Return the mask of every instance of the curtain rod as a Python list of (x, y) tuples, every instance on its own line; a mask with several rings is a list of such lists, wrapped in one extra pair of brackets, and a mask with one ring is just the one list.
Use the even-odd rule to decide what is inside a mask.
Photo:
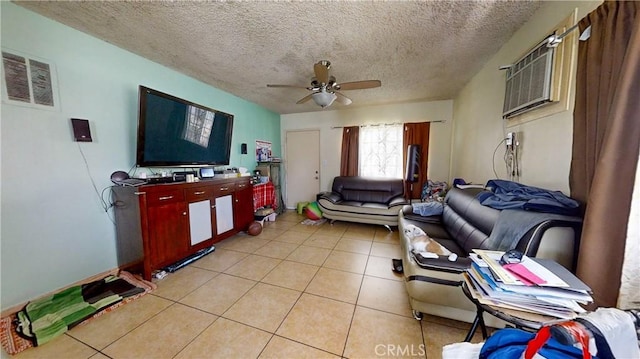
[[(394, 125), (404, 125), (410, 123), (414, 123), (412, 122), (397, 122), (393, 123), (389, 123), (371, 124), (366, 124), (347, 126), (332, 126), (331, 129), (338, 129), (348, 127), (366, 127), (373, 126)], [(437, 123), (441, 123), (446, 121), (442, 120), (438, 120), (436, 121), (424, 121), (422, 122)], [(418, 123), (420, 122), (415, 122)]]
[(573, 31), (577, 29), (580, 23), (576, 23), (576, 24), (570, 27), (560, 35), (556, 35), (554, 34), (549, 37), (543, 41), (544, 43), (544, 41), (548, 42), (547, 46), (553, 47), (557, 47), (562, 41), (563, 38), (567, 36)]
[[(564, 37), (568, 36), (572, 31), (576, 30), (579, 26), (579, 22), (578, 22), (559, 35), (552, 34), (541, 41), (536, 45), (532, 48), (536, 49), (540, 47), (546, 43), (546, 47), (551, 47), (553, 48), (558, 47)], [(590, 36), (590, 31), (591, 25), (585, 29), (584, 33), (580, 36), (579, 40), (584, 41)], [(515, 64), (510, 64), (508, 65), (499, 66), (499, 70), (507, 70)], [(519, 59), (516, 63), (520, 61)]]

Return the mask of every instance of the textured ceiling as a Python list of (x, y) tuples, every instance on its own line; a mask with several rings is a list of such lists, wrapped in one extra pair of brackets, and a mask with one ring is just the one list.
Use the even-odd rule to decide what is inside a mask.
[[(308, 94), (306, 89), (267, 88), (265, 84), (288, 84), (308, 86), (313, 75), (313, 64), (323, 59), (332, 62), (331, 71), (338, 83), (374, 79), (382, 80), (382, 88), (344, 91), (353, 101), (351, 107), (417, 101), (451, 99), (482, 66), (541, 5), (536, 1), (404, 1), (400, 2), (362, 1), (246, 2), (156, 1), (150, 2), (108, 1), (57, 2), (17, 1), (19, 5), (221, 89), (282, 114), (322, 110), (311, 101), (297, 106), (296, 101)], [(331, 110), (343, 106), (335, 103)]]

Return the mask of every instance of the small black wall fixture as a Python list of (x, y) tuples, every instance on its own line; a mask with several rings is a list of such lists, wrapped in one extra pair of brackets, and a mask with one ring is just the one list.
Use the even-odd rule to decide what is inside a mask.
[(92, 139), (90, 131), (89, 121), (85, 119), (75, 119), (71, 119), (75, 140), (78, 142), (92, 142)]
[(241, 154), (247, 154), (247, 145), (246, 143), (242, 143), (241, 146)]

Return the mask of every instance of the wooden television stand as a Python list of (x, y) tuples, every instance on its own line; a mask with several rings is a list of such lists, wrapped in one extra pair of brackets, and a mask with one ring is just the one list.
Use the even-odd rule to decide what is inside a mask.
[(144, 279), (151, 280), (153, 271), (163, 268), (248, 228), (253, 219), (253, 192), (249, 177), (235, 178), (213, 179), (190, 183), (185, 182), (148, 185), (133, 187), (114, 186), (112, 193), (115, 212), (118, 264), (120, 268), (142, 261)]

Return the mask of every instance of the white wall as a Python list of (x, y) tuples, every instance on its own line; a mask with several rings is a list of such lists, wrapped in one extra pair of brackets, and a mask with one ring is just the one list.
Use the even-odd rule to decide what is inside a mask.
[[(430, 134), (428, 177), (437, 180), (449, 180), (449, 170), (452, 126), (453, 100), (422, 102), (345, 109), (327, 110), (319, 112), (302, 113), (281, 115), (281, 121), (282, 155), (286, 154), (285, 145), (286, 131), (320, 129), (320, 154), (321, 172), (320, 181), (321, 191), (330, 190), (333, 178), (339, 176), (342, 133), (342, 128), (333, 128), (368, 124), (420, 122), (431, 121)], [(283, 158), (285, 170), (286, 172), (286, 158)], [(336, 109), (340, 105), (334, 105)], [(286, 197), (286, 187), (284, 193)]]
[[(501, 117), (505, 88), (505, 73), (498, 70), (499, 66), (511, 63), (544, 38), (552, 29), (572, 12), (574, 8), (578, 8), (578, 20), (600, 5), (601, 1), (563, 1), (561, 2), (545, 2), (532, 18), (520, 28), (517, 32), (463, 89), (454, 100), (454, 136), (451, 167), (452, 171), (451, 177), (462, 177), (468, 182), (483, 183), (495, 176), (493, 172), (492, 153), (508, 132), (515, 131), (522, 135), (521, 148), (521, 173), (520, 182), (530, 185), (569, 192), (568, 179), (571, 155), (573, 110), (575, 81), (575, 67), (573, 79), (569, 110), (519, 125), (507, 128)], [(502, 155), (505, 151), (502, 144), (496, 156), (495, 164), (498, 177), (507, 178)]]
[[(7, 1), (1, 1), (1, 34), (2, 48), (43, 59), (56, 66), (59, 108), (52, 111), (1, 103), (1, 212), (1, 305), (5, 309), (116, 267), (117, 263), (114, 225), (103, 209), (99, 197), (94, 191), (94, 182), (98, 191), (111, 186), (110, 174), (117, 170), (129, 170), (135, 161), (138, 86), (142, 84), (235, 115), (232, 146), (231, 165), (253, 168), (256, 159), (250, 155), (240, 155), (240, 143), (248, 143), (251, 152), (256, 139), (272, 140), (278, 152), (280, 145), (280, 116), (257, 105), (214, 88), (196, 80), (36, 14)], [(70, 118), (84, 118), (90, 121), (94, 142), (77, 144), (73, 139)], [(86, 164), (80, 152), (80, 147), (86, 157)]]

